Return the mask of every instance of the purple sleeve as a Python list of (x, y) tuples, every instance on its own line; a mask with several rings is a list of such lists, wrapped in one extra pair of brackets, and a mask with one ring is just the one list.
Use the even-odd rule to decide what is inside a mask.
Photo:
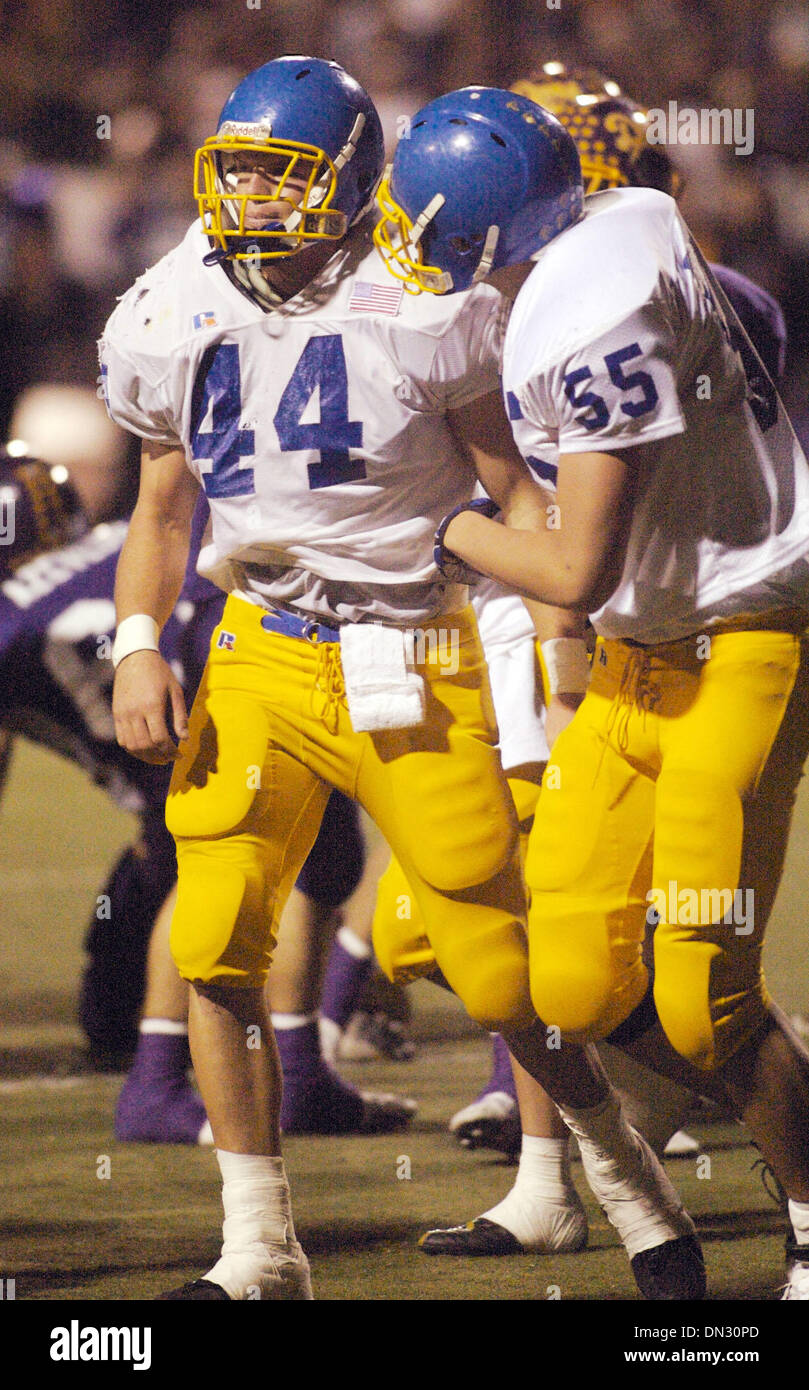
[(721, 265), (712, 264), (710, 268), (731, 304), (763, 363), (773, 383), (779, 387), (784, 372), (787, 343), (787, 335), (784, 315), (778, 302), (773, 296), (739, 272)]

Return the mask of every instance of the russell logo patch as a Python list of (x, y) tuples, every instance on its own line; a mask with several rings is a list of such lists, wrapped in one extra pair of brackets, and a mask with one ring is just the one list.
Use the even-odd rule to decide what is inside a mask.
[(217, 649), (223, 649), (229, 651), (234, 651), (236, 642), (236, 634), (222, 630), (220, 633), (216, 643)]

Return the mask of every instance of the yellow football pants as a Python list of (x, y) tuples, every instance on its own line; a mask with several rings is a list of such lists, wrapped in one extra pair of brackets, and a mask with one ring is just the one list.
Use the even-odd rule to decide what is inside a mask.
[[(359, 800), (376, 823), (402, 864), (442, 971), (472, 1016), (489, 1028), (526, 1026), (534, 1018), (529, 996), (524, 891), (518, 858), (516, 817), (496, 749), (496, 728), (484, 658), (472, 610), (434, 620), (433, 626), (453, 633), (452, 643), (425, 641), (425, 660), (417, 666), (427, 688), (427, 718), (420, 727), (373, 734), (354, 733), (345, 704), (339, 644), (319, 644), (264, 631), (261, 609), (231, 596), (212, 638), (210, 656), (190, 718), (190, 736), (175, 767), (167, 805), (167, 824), (177, 843), (179, 890), (171, 937), (174, 957), (185, 979), (244, 987), (261, 986), (267, 974), (281, 908), (313, 842), (332, 786)], [(451, 646), (453, 662), (442, 659)]]
[(526, 864), (532, 996), (539, 1017), (574, 1038), (607, 1036), (643, 998), (648, 982), (640, 954), (648, 912), (659, 915), (654, 941), (655, 1003), (672, 1046), (704, 1070), (723, 1064), (762, 1024), (768, 1000), (761, 965), (763, 935), (780, 877), (796, 790), (809, 746), (809, 662), (806, 639), (795, 633), (802, 615), (788, 614), (770, 622), (793, 630), (722, 630), (647, 649), (616, 641), (598, 641), (589, 691), (574, 718), (556, 742), (535, 817)]
[[(406, 984), (433, 971), (436, 965), (436, 956), (406, 876), (396, 857), (392, 856), (378, 883), (373, 922), (373, 947), (379, 966), (395, 983)], [(528, 844), (528, 835), (540, 789), (539, 783), (509, 776), (507, 780), (516, 809), (520, 831), (519, 837), (520, 859), (523, 864)]]

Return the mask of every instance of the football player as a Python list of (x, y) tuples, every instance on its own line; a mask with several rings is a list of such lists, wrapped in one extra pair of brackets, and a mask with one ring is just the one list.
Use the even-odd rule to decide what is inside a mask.
[[(130, 759), (115, 742), (110, 699), (112, 675), (108, 654), (114, 628), (113, 580), (127, 525), (123, 520), (89, 526), (98, 493), (93, 485), (87, 490), (79, 459), (70, 470), (21, 453), (21, 439), (0, 453), (0, 729), (7, 740), (20, 733), (75, 762), (123, 808), (140, 817), (139, 841), (123, 852), (102, 892), (86, 945), (91, 958), (82, 978), (80, 1012), (94, 1067), (119, 1071), (135, 1056), (116, 1107), (115, 1136), (123, 1142), (211, 1143), (210, 1130), (201, 1100), (188, 1081), (187, 992), (169, 958), (167, 931), (176, 877), (175, 848), (163, 822), (169, 770)], [(285, 1084), (282, 1122), (287, 1132), (376, 1132), (396, 1128), (413, 1117), (414, 1103), (381, 1093), (356, 1090), (323, 1064), (311, 991), (319, 984), (319, 973), (310, 964), (325, 948), (313, 934), (275, 982), (277, 1006), (282, 1016)], [(328, 933), (331, 913), (350, 894), (361, 873), (363, 852), (355, 805), (336, 793), (300, 879), (296, 922), (289, 924), (288, 935), (307, 917)], [(162, 635), (163, 652), (191, 698), (197, 687), (211, 633), (222, 614), (223, 594), (195, 574), (190, 563), (181, 597)], [(29, 403), (14, 419), (48, 447)], [(191, 555), (197, 552), (208, 512), (203, 506), (195, 518)], [(334, 864), (334, 840), (342, 847), (339, 865)]]
[[(645, 134), (649, 113), (623, 93), (617, 83), (591, 67), (579, 68), (549, 60), (528, 78), (515, 81), (511, 90), (527, 97), (556, 116), (577, 143), (586, 194), (617, 187), (652, 187), (678, 198), (683, 179), (663, 148), (647, 144)], [(511, 1153), (519, 1148), (519, 1113), (507, 1053), (499, 1039), (494, 1040), (492, 1073), (477, 1098), (451, 1118), (450, 1129), (465, 1147), (488, 1146)], [(721, 265), (710, 265), (776, 387), (783, 376), (786, 352), (786, 326), (781, 308), (771, 295), (737, 272)], [(641, 1073), (630, 1063), (635, 1094), (630, 1104), (633, 1121), (660, 1152), (689, 1155), (697, 1151), (696, 1141), (677, 1129), (695, 1101), (679, 1087), (671, 1091), (672, 1106), (662, 1106), (659, 1079), (648, 1073), (646, 1083), (655, 1089), (644, 1099), (637, 1091)], [(627, 1064), (613, 1049), (600, 1049), (614, 1084)], [(505, 722), (510, 725), (516, 698), (530, 711), (533, 703), (531, 693), (514, 695)], [(579, 656), (579, 677), (573, 680), (582, 694), (586, 686), (583, 647)], [(474, 1241), (474, 1231), (463, 1225), (457, 1238), (460, 1245)], [(498, 635), (498, 628), (486, 628)]]
[[(502, 300), (485, 286), (452, 302), (411, 296), (387, 282), (371, 242), (370, 206), (383, 161), (381, 127), (367, 94), (334, 63), (298, 57), (275, 60), (249, 75), (228, 98), (217, 131), (196, 155), (200, 224), (126, 295), (107, 325), (101, 349), (112, 416), (144, 439), (140, 495), (118, 569), (114, 710), (121, 745), (146, 760), (175, 762), (166, 818), (178, 844), (179, 890), (171, 947), (191, 991), (191, 1047), (224, 1178), (225, 1245), (208, 1277), (165, 1296), (211, 1300), (312, 1297), (307, 1262), (295, 1236), (278, 1138), (279, 1066), (262, 997), (278, 912), (316, 832), (331, 786), (348, 792), (366, 807), (399, 858), (416, 895), (440, 968), (473, 1017), (502, 1031), (538, 1079), (548, 1076), (581, 1136), (588, 1176), (620, 1232), (640, 1286), (651, 1298), (702, 1296), (705, 1274), (692, 1223), (650, 1151), (627, 1126), (593, 1057), (574, 1045), (553, 1053), (529, 999), (516, 818), (494, 745), (496, 736), (482, 652), (463, 584), (443, 580), (433, 565), (430, 531), (442, 512), (471, 498), (475, 465), (512, 520), (536, 521), (545, 500), (516, 463), (499, 411), (497, 390)], [(185, 562), (189, 521), (200, 484), (211, 502), (214, 542), (200, 563), (231, 591), (189, 723), (179, 686), (158, 652), (157, 635), (175, 600)], [(566, 170), (566, 211), (574, 219), (582, 196), (577, 167)]]
[(789, 1197), (788, 1300), (809, 1298), (809, 1169), (805, 1140), (809, 1114), (809, 1058), (766, 991), (761, 965), (762, 936), (781, 872), (792, 805), (809, 744), (809, 652), (804, 634), (809, 606), (809, 469), (772, 383), (670, 197), (653, 189), (618, 189), (595, 194), (573, 220), (566, 213), (564, 183), (538, 163), (545, 147), (576, 149), (554, 117), (511, 93), (471, 87), (425, 107), (398, 148), (385, 201), (388, 221), (380, 235), (391, 269), (415, 290), (458, 291), (485, 277), (515, 297), (504, 346), (503, 387), (516, 442), (534, 471), (555, 474), (554, 525), (524, 530), (463, 507), (438, 528), (438, 559), (443, 571), (456, 576), (463, 561), (534, 600), (587, 611), (599, 638), (589, 688), (576, 714), (553, 748), (560, 785), (540, 798), (527, 858), (532, 997), (541, 1017), (554, 1020), (566, 1037), (604, 1037), (631, 1018), (640, 1026), (649, 1001), (642, 947), (647, 919), (656, 922), (654, 1002), (667, 1037), (679, 1054), (719, 1079)]
[[(155, 954), (151, 973), (146, 1032), (137, 1040), (137, 1017), (142, 997), (147, 944), (157, 914), (176, 877), (175, 852), (162, 820), (167, 781), (164, 769), (131, 762), (115, 742), (111, 706), (111, 669), (108, 657), (114, 628), (113, 579), (127, 524), (117, 521), (91, 526), (63, 465), (52, 465), (18, 452), (22, 442), (16, 439), (0, 458), (0, 495), (5, 516), (14, 516), (14, 533), (0, 549), (0, 726), (7, 738), (20, 733), (77, 763), (122, 808), (140, 817), (139, 843), (124, 852), (98, 900), (100, 906), (90, 934), (91, 962), (83, 979), (81, 1015), (89, 1038), (93, 1065), (112, 1066), (137, 1044), (140, 1082), (127, 1107), (116, 1115), (116, 1132), (120, 1138), (149, 1138), (166, 1142), (210, 1142), (204, 1106), (186, 1078), (188, 1060), (182, 1000), (175, 1016), (172, 1011), (176, 990), (167, 967)], [(181, 617), (175, 612), (165, 628), (165, 649), (183, 678), (194, 679), (187, 662), (188, 603)]]

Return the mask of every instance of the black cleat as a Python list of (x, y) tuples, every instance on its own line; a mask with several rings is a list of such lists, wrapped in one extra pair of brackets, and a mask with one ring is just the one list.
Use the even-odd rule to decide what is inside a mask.
[(485, 1093), (452, 1116), (448, 1128), (462, 1148), (470, 1150), (489, 1148), (515, 1159), (520, 1153), (522, 1138), (520, 1117), (516, 1100), (503, 1091)]
[(232, 1301), (224, 1289), (219, 1285), (204, 1278), (200, 1278), (186, 1283), (178, 1288), (156, 1296), (155, 1301), (178, 1300), (205, 1300)]
[(706, 1295), (706, 1272), (701, 1248), (696, 1236), (686, 1235), (640, 1252), (631, 1259), (630, 1263), (638, 1288), (645, 1299), (652, 1301), (700, 1301)]
[(468, 1257), (473, 1256), (487, 1257), (525, 1254), (527, 1249), (507, 1229), (485, 1217), (481, 1217), (467, 1224), (451, 1228), (430, 1230), (419, 1238), (418, 1245), (423, 1252), (430, 1255), (444, 1255)]

